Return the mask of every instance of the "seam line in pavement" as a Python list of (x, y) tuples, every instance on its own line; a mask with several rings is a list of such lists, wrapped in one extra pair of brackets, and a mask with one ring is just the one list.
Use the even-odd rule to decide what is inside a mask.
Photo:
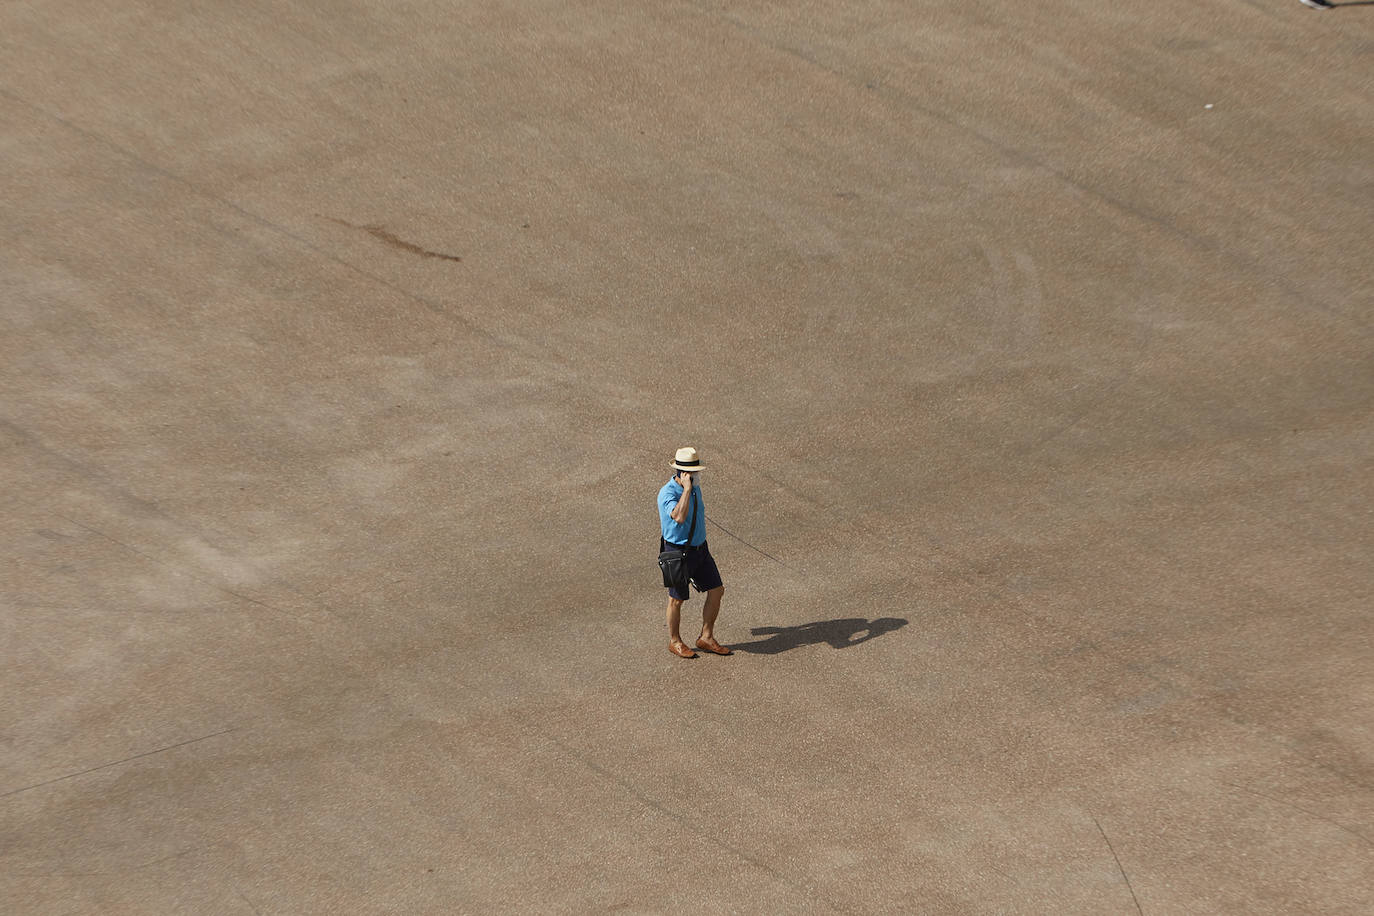
[[(204, 189), (187, 178), (153, 162), (94, 130), (83, 126), (26, 99), (1, 86), (0, 95), (28, 108), (72, 131), (116, 151), (136, 164), (188, 189), (198, 196), (230, 209), (251, 221), (292, 240), (306, 249), (424, 307), (438, 316), (452, 320), (503, 348), (517, 352), (530, 359), (530, 354), (509, 339), (504, 339), (466, 316), (355, 265), (291, 230), (232, 201)], [(557, 359), (556, 355), (539, 351), (538, 359)], [(537, 346), (517, 336), (516, 340), (527, 346)]]
[(1143, 911), (1131, 885), (1130, 881), (1110, 841), (1097, 818), (1093, 815), (1093, 820), (1104, 840), (1123, 878), (1137, 910), (1137, 912), (1143, 916)]
[(1219, 780), (1213, 780), (1220, 784), (1262, 798), (1303, 813), (1327, 823), (1361, 840), (1367, 844), (1374, 846), (1374, 840), (1355, 830), (1327, 816), (1265, 793), (1235, 783)]
[[(191, 573), (182, 567), (146, 553), (106, 533), (60, 513), (54, 512), (55, 516), (67, 522), (113, 543), (138, 556), (155, 563), (170, 567), (194, 580), (210, 586), (233, 597), (259, 606), (288, 618), (299, 619), (299, 615), (292, 614), (282, 609)], [(323, 609), (328, 613), (333, 613), (326, 608)]]
[(782, 873), (767, 863), (699, 828), (638, 790), (617, 775), (590, 761), (553, 736), (546, 736), (567, 754), (595, 774), (618, 786), (643, 805), (683, 826), (687, 831), (703, 838), (738, 857), (747, 863), (767, 873), (783, 883), (796, 886), (810, 892), (836, 912), (846, 913), (851, 912), (823, 896), (820, 890), (804, 878)]
[(151, 756), (196, 743), (233, 732), (238, 731), (239, 727), (233, 727), (210, 734), (180, 742), (150, 751), (51, 779), (46, 781), (16, 789), (0, 794), (0, 798), (5, 798), (62, 781), (85, 775), (135, 760)]
[(708, 8), (693, 0), (679, 0), (700, 14), (727, 24), (773, 51), (795, 57), (848, 83), (866, 87), (898, 98), (913, 110), (975, 138), (1007, 157), (1043, 171), (1069, 186), (1103, 203), (1118, 212), (1155, 226), (1191, 246), (1221, 256), (1253, 276), (1263, 276), (1265, 280), (1301, 304), (1354, 324), (1368, 334), (1374, 327), (1358, 313), (1343, 311), (1310, 297), (1283, 278), (1263, 269), (1262, 265), (1211, 240), (1192, 234), (1166, 217), (1135, 206), (1091, 185), (1078, 180), (1033, 154), (959, 121), (944, 112), (924, 106), (918, 99), (902, 89), (870, 82), (819, 60), (803, 51), (771, 38), (745, 23), (721, 11)]

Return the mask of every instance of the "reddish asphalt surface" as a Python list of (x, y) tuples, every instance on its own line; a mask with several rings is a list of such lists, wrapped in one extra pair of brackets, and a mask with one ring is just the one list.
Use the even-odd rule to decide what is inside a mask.
[[(735, 913), (1370, 914), (1374, 901), (1374, 4), (1351, 2), (1321, 14), (1293, 0), (1104, 2), (498, 2), (14, 0), (0, 6), (0, 913), (11, 914)], [(667, 653), (654, 500), (677, 446), (702, 449), (709, 541), (727, 583), (718, 635), (736, 654), (683, 661)]]

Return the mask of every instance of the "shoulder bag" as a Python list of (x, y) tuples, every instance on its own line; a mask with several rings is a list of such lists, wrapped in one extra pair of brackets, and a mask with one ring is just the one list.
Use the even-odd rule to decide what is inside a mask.
[(694, 493), (691, 499), (691, 508), (690, 513), (692, 520), (686, 545), (678, 546), (667, 542), (667, 549), (662, 550), (657, 557), (662, 574), (664, 588), (676, 587), (681, 591), (686, 591), (688, 583), (687, 559), (687, 549), (694, 539), (696, 525), (695, 510), (697, 499)]

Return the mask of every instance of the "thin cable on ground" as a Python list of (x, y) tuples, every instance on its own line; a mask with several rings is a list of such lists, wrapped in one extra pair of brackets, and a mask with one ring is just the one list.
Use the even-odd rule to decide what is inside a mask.
[(793, 567), (750, 543), (732, 532), (706, 515), (706, 521), (726, 534), (736, 540), (758, 553), (786, 568), (796, 571)]

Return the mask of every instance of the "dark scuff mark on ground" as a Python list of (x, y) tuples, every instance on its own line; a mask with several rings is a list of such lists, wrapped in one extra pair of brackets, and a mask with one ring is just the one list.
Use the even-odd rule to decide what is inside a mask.
[(329, 217), (332, 222), (354, 229), (364, 231), (376, 238), (392, 246), (426, 258), (434, 258), (457, 262), (461, 262), (462, 258), (455, 255), (430, 250), (418, 245), (400, 238), (389, 231), (383, 226), (374, 224), (364, 225), (353, 224), (341, 219)]

